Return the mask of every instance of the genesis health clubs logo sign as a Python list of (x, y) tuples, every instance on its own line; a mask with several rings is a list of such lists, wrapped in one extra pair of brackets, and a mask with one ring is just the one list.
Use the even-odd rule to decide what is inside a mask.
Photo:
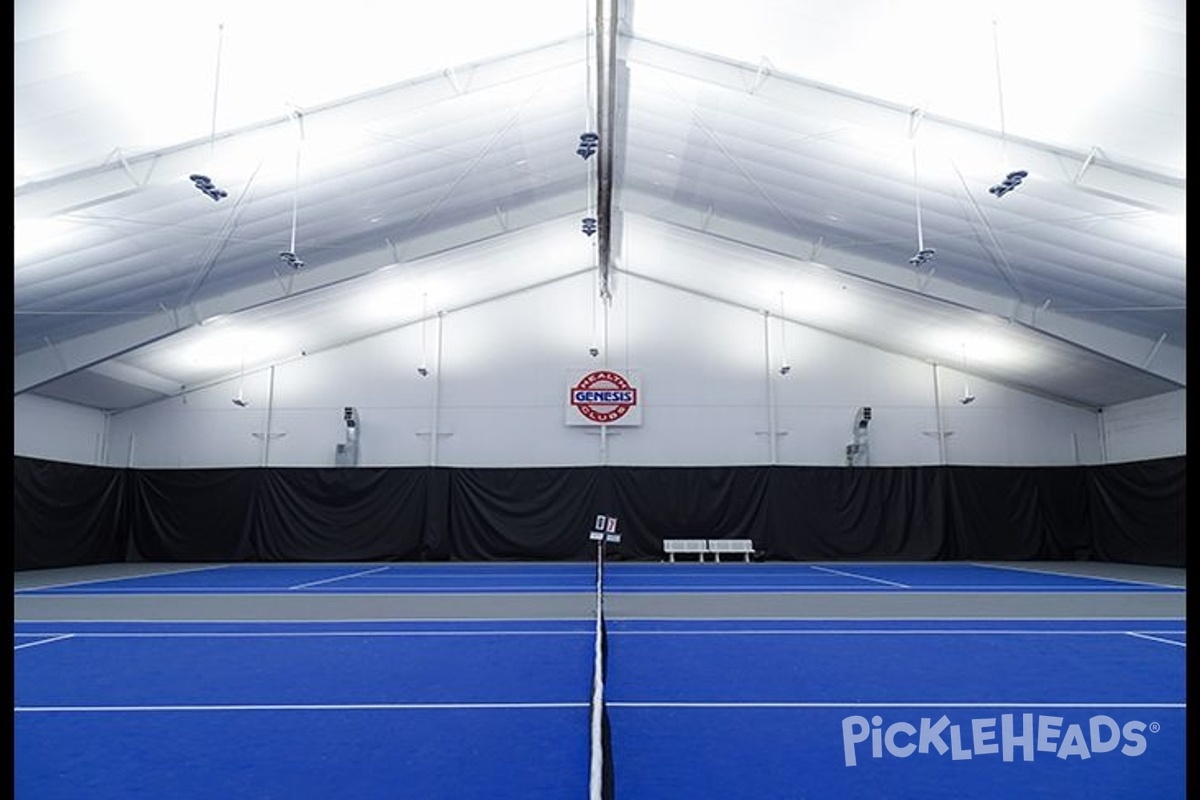
[(641, 425), (638, 390), (635, 386), (637, 378), (631, 374), (630, 378), (613, 370), (593, 370), (569, 386), (566, 420), (567, 425)]

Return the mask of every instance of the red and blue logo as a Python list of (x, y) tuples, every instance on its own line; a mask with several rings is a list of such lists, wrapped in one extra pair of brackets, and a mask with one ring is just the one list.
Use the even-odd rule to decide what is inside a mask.
[(593, 422), (603, 424), (612, 423), (622, 418), (637, 405), (637, 391), (623, 375), (609, 370), (597, 370), (586, 375), (574, 386), (570, 388), (570, 402), (584, 417)]

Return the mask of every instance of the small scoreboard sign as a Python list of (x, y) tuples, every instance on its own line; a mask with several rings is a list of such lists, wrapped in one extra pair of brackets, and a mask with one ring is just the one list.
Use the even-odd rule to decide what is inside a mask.
[(641, 425), (638, 388), (635, 379), (613, 370), (596, 370), (587, 373), (569, 386), (566, 410), (568, 425)]

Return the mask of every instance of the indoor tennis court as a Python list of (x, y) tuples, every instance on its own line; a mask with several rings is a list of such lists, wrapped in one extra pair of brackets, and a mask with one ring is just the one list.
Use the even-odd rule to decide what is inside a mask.
[[(659, 563), (611, 561), (601, 579), (608, 636), (604, 695), (611, 732), (610, 763), (616, 796), (626, 798), (842, 798), (1185, 797), (1185, 578), (1183, 569), (1090, 563)], [(562, 798), (587, 797), (597, 579), (590, 563), (119, 564), (16, 573), (14, 658), (16, 797), (289, 798), (297, 797)]]
[(435, 3), (14, 0), (13, 344), (14, 797), (29, 800), (1183, 800), (1186, 783), (1186, 1), (745, 0), (712, 7), (689, 0), (439, 0)]

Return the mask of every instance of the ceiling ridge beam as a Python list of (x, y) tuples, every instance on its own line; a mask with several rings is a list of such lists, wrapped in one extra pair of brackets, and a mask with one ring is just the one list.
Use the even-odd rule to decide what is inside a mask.
[(613, 169), (614, 159), (616, 75), (616, 25), (618, 0), (596, 0), (595, 26), (597, 38), (596, 58), (597, 64), (597, 121), (599, 141), (597, 156), (597, 199), (596, 203), (599, 282), (601, 297), (607, 301), (611, 299), (610, 275), (613, 249), (612, 232)]

